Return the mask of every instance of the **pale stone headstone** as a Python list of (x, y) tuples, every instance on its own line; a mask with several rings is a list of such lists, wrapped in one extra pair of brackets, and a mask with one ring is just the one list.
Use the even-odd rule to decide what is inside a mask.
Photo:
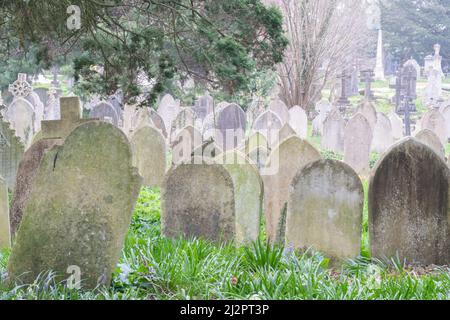
[(314, 119), (312, 123), (313, 131), (313, 135), (316, 136), (321, 136), (323, 133), (323, 123), (328, 115), (332, 110), (332, 104), (327, 100), (321, 100), (315, 105), (315, 109), (318, 114)]
[(289, 122), (289, 110), (285, 103), (281, 100), (279, 99), (275, 99), (274, 101), (273, 99), (269, 105), (269, 109), (273, 112), (278, 115), (278, 116), (282, 121), (283, 125)]
[(320, 160), (303, 167), (293, 180), (289, 195), (286, 222), (286, 242), (290, 247), (307, 249), (311, 247), (333, 258), (340, 260), (358, 257), (361, 249), (362, 219), (364, 200), (364, 193), (362, 184), (357, 174), (349, 166), (342, 162), (333, 160)]
[(7, 185), (10, 190), (14, 190), (16, 182), (16, 176), (19, 165), (22, 159), (24, 152), (24, 146), (19, 137), (16, 136), (14, 131), (10, 127), (8, 123), (4, 121), (0, 114), (0, 176), (4, 178)]
[(399, 140), (403, 138), (403, 131), (404, 133), (403, 126), (403, 121), (395, 112), (391, 112), (388, 116), (391, 124), (392, 130), (392, 134), (395, 141)]
[(11, 237), (10, 228), (9, 213), (8, 190), (7, 184), (3, 178), (0, 178), (0, 249), (10, 248), (11, 244)]
[(383, 113), (379, 112), (377, 115), (377, 121), (374, 128), (371, 149), (373, 152), (382, 153), (386, 151), (394, 142), (391, 123), (388, 117)]
[(5, 113), (5, 118), (10, 124), (12, 129), (14, 129), (16, 134), (21, 140), (26, 149), (30, 145), (34, 136), (36, 132), (35, 127), (35, 114), (32, 106), (30, 102), (20, 97), (16, 97), (13, 101), (9, 106)]
[(436, 109), (432, 109), (425, 113), (420, 122), (420, 129), (428, 129), (434, 132), (439, 138), (442, 144), (445, 145), (447, 142), (447, 128), (444, 116)]
[(236, 236), (235, 200), (233, 180), (230, 174), (222, 165), (196, 161), (192, 164), (182, 164), (172, 167), (167, 174), (162, 190), (161, 205), (161, 220), (162, 234), (168, 238), (189, 237), (196, 237), (214, 241), (232, 241)]
[(433, 104), (437, 102), (441, 98), (442, 94), (442, 83), (445, 76), (442, 69), (442, 57), (440, 54), (440, 44), (435, 44), (434, 49), (435, 53), (431, 60), (433, 60), (425, 66), (425, 72), (427, 76), (428, 80), (427, 86), (425, 90), (425, 101)]
[(172, 126), (170, 132), (172, 139), (176, 137), (181, 130), (187, 126), (191, 126), (195, 127), (195, 114), (192, 108), (188, 107), (186, 108), (181, 108), (175, 119), (172, 122)]
[(450, 216), (449, 200), (450, 172), (445, 162), (434, 152), (430, 148), (413, 138), (409, 137), (396, 144), (381, 158), (373, 172), (369, 188), (369, 227), (372, 256), (378, 258), (390, 258), (397, 257), (409, 264), (432, 265), (448, 265), (450, 261), (450, 230), (449, 226)]
[(307, 138), (308, 128), (308, 120), (306, 112), (302, 108), (298, 106), (294, 106), (289, 110), (290, 118), (289, 122), (290, 126), (294, 129), (296, 133), (300, 138), (305, 139)]
[(372, 131), (366, 118), (362, 114), (358, 113), (349, 120), (344, 131), (344, 162), (351, 166), (359, 175), (367, 175), (370, 170), (369, 166), (370, 156), (370, 150), (372, 138)]
[(441, 113), (443, 116), (445, 120), (447, 136), (447, 140), (448, 139), (450, 138), (450, 105), (448, 105), (441, 109)]
[(358, 112), (362, 114), (368, 121), (372, 129), (373, 130), (377, 121), (377, 112), (375, 108), (371, 102), (366, 100), (364, 102), (359, 105), (356, 112), (358, 113)]
[(214, 100), (212, 96), (207, 92), (206, 92), (204, 96), (200, 97), (195, 103), (194, 110), (196, 117), (203, 120), (208, 115), (213, 112), (214, 106)]
[(423, 129), (416, 134), (415, 137), (417, 140), (423, 143), (429, 147), (434, 151), (443, 159), (445, 159), (445, 151), (444, 147), (437, 136), (434, 132), (428, 129)]
[(215, 140), (220, 147), (225, 151), (235, 149), (241, 144), (245, 137), (246, 123), (246, 114), (239, 105), (235, 104), (229, 104), (218, 113), (217, 120), (217, 127), (215, 133)]
[(265, 111), (265, 107), (264, 102), (261, 98), (255, 98), (251, 103), (246, 112), (249, 127), (253, 127), (254, 120), (262, 113)]
[(305, 140), (294, 136), (285, 140), (272, 151), (266, 163), (266, 168), (270, 167), (274, 169), (275, 174), (269, 175), (263, 175), (265, 195), (264, 203), (266, 220), (266, 231), (267, 239), (271, 242), (278, 242), (283, 241), (284, 235), (285, 218), (283, 211), (288, 199), (289, 187), (293, 178), (302, 167), (311, 162), (321, 159), (320, 153), (311, 145)]
[(324, 149), (332, 151), (338, 153), (342, 153), (344, 146), (344, 137), (345, 121), (342, 116), (338, 109), (333, 109), (328, 115), (323, 124), (323, 129), (322, 146)]
[(164, 121), (160, 115), (156, 111), (148, 107), (143, 108), (138, 108), (134, 113), (131, 120), (131, 128), (132, 128), (131, 132), (137, 131), (140, 127), (149, 125), (154, 127), (159, 130), (162, 135), (167, 139), (168, 133)]
[(178, 133), (171, 145), (172, 151), (172, 164), (180, 164), (187, 161), (190, 162), (194, 150), (201, 146), (203, 142), (201, 133), (196, 129), (192, 126), (187, 126)]
[(269, 144), (277, 143), (278, 139), (279, 130), (281, 130), (283, 123), (279, 116), (270, 110), (267, 110), (260, 115), (254, 122), (253, 127), (253, 132), (261, 132), (266, 138)]
[(80, 101), (78, 97), (64, 97), (60, 98), (61, 118), (60, 120), (48, 120), (42, 121), (41, 125), (42, 129), (39, 135), (35, 138), (35, 142), (41, 139), (65, 139), (75, 128), (81, 124), (91, 121), (96, 119), (82, 119), (82, 111), (80, 105)]
[(176, 117), (178, 113), (180, 110), (180, 102), (175, 100), (170, 94), (166, 94), (161, 100), (158, 107), (157, 112), (161, 117), (164, 121), (165, 127), (169, 130), (172, 126), (172, 122)]
[(223, 165), (230, 174), (233, 181), (235, 202), (235, 218), (236, 222), (235, 239), (236, 243), (241, 244), (249, 244), (258, 240), (259, 236), (262, 210), (263, 190), (263, 183), (257, 169), (245, 155), (237, 151), (233, 150), (220, 155), (216, 158), (216, 162)]
[(92, 289), (99, 285), (109, 286), (113, 272), (120, 257), (123, 244), (131, 219), (133, 208), (139, 193), (141, 181), (136, 169), (132, 167), (131, 148), (125, 135), (118, 129), (110, 124), (99, 121), (91, 121), (76, 128), (66, 139), (63, 146), (53, 149), (45, 154), (36, 177), (30, 196), (26, 202), (23, 219), (17, 234), (8, 265), (8, 272), (10, 279), (31, 283), (43, 272), (54, 271), (57, 281), (69, 278), (75, 266), (81, 273), (81, 287), (88, 289)]
[(93, 119), (99, 119), (110, 123), (116, 126), (119, 126), (120, 117), (113, 105), (107, 102), (103, 101), (102, 101), (93, 108), (90, 112), (89, 116)]
[(62, 145), (63, 141), (62, 139), (41, 139), (30, 146), (24, 154), (17, 171), (17, 177), (12, 203), (10, 215), (11, 233), (14, 238), (23, 216), (24, 208), (25, 204), (28, 199), (42, 160), (46, 152), (52, 149), (53, 147)]
[(157, 129), (150, 126), (145, 126), (140, 128), (135, 132), (133, 134), (130, 140), (133, 156), (133, 164), (138, 170), (143, 179), (143, 185), (150, 187), (160, 187), (163, 182), (167, 164), (166, 157), (166, 144), (163, 136)]

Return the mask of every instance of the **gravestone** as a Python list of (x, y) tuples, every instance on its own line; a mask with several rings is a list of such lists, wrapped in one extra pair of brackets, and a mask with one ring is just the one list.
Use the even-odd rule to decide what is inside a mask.
[(429, 147), (434, 151), (443, 159), (445, 159), (445, 151), (444, 147), (437, 136), (434, 132), (428, 129), (424, 129), (420, 131), (415, 135), (416, 139)]
[(176, 117), (172, 122), (172, 126), (170, 132), (171, 138), (175, 138), (181, 130), (187, 126), (191, 126), (195, 127), (195, 114), (192, 108), (188, 107), (186, 108), (181, 108), (180, 112), (178, 113)]
[(394, 142), (391, 123), (388, 117), (383, 113), (379, 112), (377, 115), (377, 121), (374, 128), (371, 149), (373, 152), (382, 153), (386, 151)]
[(16, 183), (16, 176), (18, 168), (23, 156), (24, 152), (24, 146), (19, 137), (15, 136), (15, 131), (10, 128), (9, 123), (5, 122), (0, 114), (0, 176), (4, 178), (9, 190), (14, 190)]
[(270, 145), (277, 142), (278, 138), (279, 130), (281, 130), (283, 123), (281, 119), (275, 113), (270, 110), (267, 110), (260, 115), (255, 121), (253, 125), (253, 131), (262, 133), (266, 138)]
[[(292, 136), (296, 136), (297, 135), (295, 131), (289, 124), (290, 123), (285, 123), (281, 129), (280, 129), (278, 137), (278, 141), (274, 144), (276, 145), (280, 143), (286, 139)], [(273, 143), (272, 145), (274, 145)]]
[(322, 136), (323, 134), (323, 123), (332, 109), (332, 107), (331, 103), (327, 100), (321, 100), (316, 104), (315, 109), (318, 114), (314, 119), (312, 124), (313, 130), (313, 135), (316, 136)]
[(202, 136), (199, 131), (192, 126), (188, 126), (183, 129), (180, 132), (175, 138), (171, 145), (172, 151), (172, 163), (177, 165), (187, 161), (190, 162), (192, 155), (193, 151), (202, 145), (203, 141)]
[(289, 110), (285, 103), (281, 100), (279, 99), (275, 99), (270, 102), (269, 106), (269, 110), (270, 110), (276, 114), (282, 121), (283, 125), (289, 122)]
[(290, 126), (294, 129), (296, 133), (300, 138), (305, 139), (307, 138), (308, 128), (308, 120), (306, 112), (302, 108), (298, 106), (294, 106), (289, 110), (290, 118), (289, 122)]
[(16, 184), (13, 196), (10, 215), (11, 233), (14, 238), (22, 219), (26, 201), (27, 201), (30, 195), (33, 184), (42, 160), (45, 154), (54, 147), (62, 145), (63, 141), (62, 139), (41, 139), (31, 145), (23, 155), (22, 161), (18, 167)]
[(8, 192), (8, 188), (5, 180), (0, 177), (0, 249), (10, 248), (11, 244), (10, 224), (9, 219), (9, 213)]
[(143, 179), (143, 185), (150, 187), (160, 187), (163, 182), (166, 169), (166, 144), (163, 136), (158, 130), (150, 126), (145, 126), (140, 128), (135, 132), (133, 134), (130, 140), (133, 156), (133, 166), (137, 168)]
[(59, 99), (60, 95), (56, 89), (55, 88), (51, 88), (48, 92), (48, 96), (47, 101), (45, 105), (44, 112), (44, 120), (55, 120), (60, 119), (61, 115), (60, 114), (60, 108)]
[(359, 257), (361, 248), (362, 220), (364, 201), (364, 193), (362, 184), (357, 174), (349, 166), (342, 162), (333, 160), (320, 160), (307, 165), (297, 173), (290, 188), (286, 222), (286, 243), (295, 248), (307, 249), (311, 247), (330, 257), (341, 260)]
[(399, 140), (403, 138), (403, 131), (404, 133), (403, 126), (403, 121), (395, 112), (391, 112), (388, 116), (391, 124), (392, 130), (392, 135), (395, 141)]
[(436, 109), (432, 109), (423, 115), (420, 124), (420, 129), (428, 129), (434, 132), (439, 138), (442, 144), (445, 145), (447, 142), (447, 129), (444, 116)]
[(450, 137), (450, 105), (448, 105), (441, 109), (441, 113), (443, 116), (445, 120), (446, 129), (447, 137), (447, 141)]
[(165, 126), (164, 121), (158, 113), (151, 108), (145, 107), (143, 108), (139, 108), (135, 112), (132, 118), (131, 123), (131, 127), (133, 132), (139, 129), (140, 127), (149, 125), (154, 127), (159, 130), (162, 135), (166, 138), (168, 134), (167, 130)]
[(356, 111), (356, 113), (360, 113), (366, 118), (369, 123), (372, 130), (374, 130), (377, 120), (377, 112), (375, 108), (372, 103), (366, 100), (364, 102), (359, 105)]
[(214, 106), (214, 100), (212, 96), (210, 96), (209, 92), (206, 92), (204, 96), (200, 97), (195, 103), (194, 110), (196, 118), (198, 118), (202, 120), (208, 115), (213, 112)]
[(35, 133), (35, 114), (32, 106), (30, 102), (20, 97), (16, 97), (6, 110), (5, 115), (5, 119), (11, 124), (11, 128), (15, 130), (15, 135), (20, 138), (26, 149), (30, 146)]
[(136, 169), (131, 166), (132, 158), (130, 146), (126, 137), (120, 130), (110, 124), (98, 121), (91, 121), (77, 127), (66, 139), (63, 146), (53, 149), (46, 153), (39, 168), (31, 193), (25, 204), (24, 216), (16, 237), (8, 267), (10, 280), (31, 283), (43, 272), (54, 271), (56, 276), (55, 280), (60, 281), (69, 277), (68, 273), (76, 267), (81, 273), (81, 286), (86, 289), (92, 289), (100, 285), (108, 286), (119, 259), (124, 241), (131, 219), (133, 208), (139, 193), (141, 181)]
[(309, 163), (320, 159), (321, 157), (319, 152), (305, 140), (294, 136), (285, 140), (272, 151), (266, 163), (266, 168), (273, 168), (273, 175), (263, 175), (265, 195), (264, 200), (264, 204), (266, 219), (266, 231), (267, 239), (271, 242), (282, 242), (284, 238), (285, 217), (283, 211), (288, 199), (289, 188), (293, 178), (302, 167)]
[(158, 107), (157, 112), (161, 117), (164, 121), (165, 127), (169, 131), (172, 126), (172, 122), (176, 117), (178, 113), (180, 110), (180, 102), (175, 100), (170, 94), (166, 94), (161, 100)]
[(246, 112), (246, 114), (249, 126), (252, 127), (254, 122), (259, 115), (265, 111), (265, 107), (264, 102), (261, 98), (255, 98), (251, 103)]
[(99, 119), (112, 124), (118, 127), (120, 119), (119, 115), (115, 109), (110, 103), (103, 101), (96, 105), (90, 112), (90, 118), (95, 119)]
[(368, 120), (360, 113), (358, 113), (350, 119), (347, 124), (344, 133), (344, 162), (351, 166), (359, 175), (368, 175), (370, 170), (369, 164), (370, 160), (370, 150), (372, 138), (372, 132)]
[(47, 104), (49, 96), (49, 90), (48, 88), (40, 87), (41, 88), (36, 88), (33, 90), (39, 97), (44, 106), (47, 106)]
[(345, 121), (340, 113), (339, 109), (333, 109), (328, 115), (324, 122), (323, 127), (322, 147), (327, 150), (332, 151), (338, 153), (342, 153), (344, 146), (344, 137)]
[(42, 129), (39, 135), (35, 138), (35, 142), (41, 139), (64, 139), (78, 126), (82, 124), (87, 122), (97, 120), (92, 118), (90, 119), (82, 119), (82, 111), (80, 105), (80, 101), (78, 97), (64, 97), (60, 98), (61, 118), (60, 120), (48, 120), (42, 121), (41, 125)]
[(391, 148), (380, 160), (374, 170), (371, 179), (369, 189), (369, 226), (372, 256), (378, 258), (392, 258), (398, 256), (399, 260), (408, 264), (433, 265), (447, 265), (450, 261), (449, 200), (450, 172), (445, 162), (434, 152), (430, 148), (413, 138), (409, 137), (403, 140)]
[(184, 237), (188, 238), (195, 237), (213, 241), (232, 241), (235, 237), (236, 232), (235, 203), (234, 187), (231, 175), (222, 165), (195, 160), (195, 164), (182, 164), (172, 167), (166, 176), (162, 190), (161, 205), (161, 226), (163, 235), (170, 238)]
[(220, 147), (225, 151), (235, 149), (241, 144), (245, 137), (246, 125), (246, 114), (239, 105), (233, 104), (229, 104), (218, 113), (217, 122), (217, 127), (215, 133), (215, 140)]
[(236, 243), (241, 244), (250, 244), (258, 240), (259, 236), (261, 216), (262, 212), (263, 188), (263, 183), (257, 169), (244, 154), (233, 150), (225, 153), (216, 158), (215, 163), (222, 164), (229, 173), (233, 181), (235, 202), (235, 218), (236, 222), (235, 239)]

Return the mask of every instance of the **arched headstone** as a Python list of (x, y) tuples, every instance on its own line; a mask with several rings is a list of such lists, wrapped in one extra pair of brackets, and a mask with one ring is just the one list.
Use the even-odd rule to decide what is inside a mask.
[(217, 126), (215, 134), (215, 140), (220, 147), (225, 151), (234, 149), (238, 147), (245, 138), (246, 122), (246, 114), (239, 105), (233, 104), (229, 104), (218, 113), (217, 122)]
[(445, 151), (444, 147), (437, 136), (434, 132), (428, 129), (424, 129), (420, 131), (415, 135), (415, 138), (429, 147), (434, 151), (443, 159), (445, 159)]
[(377, 121), (374, 128), (373, 133), (373, 137), (372, 141), (371, 150), (378, 153), (382, 153), (386, 151), (394, 142), (391, 123), (388, 117), (384, 114), (380, 112), (381, 113), (377, 113)]
[(444, 116), (436, 109), (432, 109), (423, 115), (420, 124), (421, 124), (420, 129), (428, 129), (434, 132), (439, 138), (442, 144), (445, 145), (447, 142), (447, 132), (445, 120)]
[(294, 129), (296, 133), (300, 138), (305, 139), (307, 138), (308, 128), (308, 120), (306, 112), (302, 108), (298, 106), (294, 106), (289, 110), (290, 118), (289, 122), (290, 126)]
[(338, 153), (342, 153), (344, 146), (344, 137), (345, 121), (340, 113), (339, 109), (335, 109), (330, 112), (324, 122), (323, 127), (322, 147), (327, 150), (329, 150)]
[(90, 118), (104, 120), (102, 121), (108, 122), (118, 127), (119, 125), (119, 116), (116, 111), (114, 107), (109, 103), (103, 101), (98, 104), (91, 110), (89, 114)]
[(362, 114), (358, 113), (350, 119), (347, 124), (344, 133), (344, 162), (351, 166), (358, 174), (365, 175), (369, 173), (370, 150), (372, 138), (372, 131), (369, 123), (365, 117)]

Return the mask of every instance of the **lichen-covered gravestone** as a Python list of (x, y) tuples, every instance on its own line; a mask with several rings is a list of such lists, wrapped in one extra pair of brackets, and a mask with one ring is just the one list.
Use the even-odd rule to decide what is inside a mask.
[(0, 249), (10, 248), (11, 242), (9, 215), (8, 192), (8, 188), (6, 182), (0, 176)]
[(433, 108), (424, 114), (420, 122), (420, 127), (423, 131), (423, 129), (428, 129), (434, 132), (438, 137), (443, 145), (447, 144), (447, 129), (444, 116), (440, 112), (439, 110)]
[(286, 227), (286, 240), (287, 244), (296, 248), (307, 249), (311, 247), (333, 258), (342, 259), (355, 258), (360, 254), (362, 229), (362, 218), (364, 199), (364, 193), (362, 184), (358, 176), (349, 166), (342, 162), (333, 160), (320, 160), (305, 166), (294, 178), (291, 186), (287, 210)]
[(6, 110), (5, 115), (5, 119), (11, 124), (11, 128), (15, 130), (15, 134), (19, 137), (26, 148), (30, 146), (32, 142), (33, 137), (36, 132), (35, 125), (35, 118), (36, 116), (34, 112), (33, 107), (30, 102), (25, 99), (21, 97), (16, 97)]
[(333, 109), (328, 115), (324, 122), (323, 127), (322, 147), (327, 150), (332, 151), (338, 153), (342, 153), (344, 146), (344, 137), (345, 121), (340, 113), (339, 109)]
[(374, 128), (373, 133), (373, 137), (372, 141), (371, 150), (378, 153), (382, 153), (386, 151), (394, 142), (391, 123), (388, 117), (380, 111), (377, 115), (377, 121)]
[(138, 170), (143, 179), (143, 184), (148, 187), (160, 187), (163, 182), (166, 169), (166, 146), (163, 135), (155, 128), (148, 126), (144, 126), (137, 130), (132, 136), (130, 141), (133, 153), (133, 164)]
[[(284, 239), (284, 229), (285, 225), (283, 212), (288, 199), (289, 187), (294, 177), (302, 167), (311, 162), (321, 159), (320, 153), (311, 145), (305, 140), (293, 136), (284, 141), (272, 151), (266, 163), (265, 168), (267, 175), (263, 175), (264, 187), (265, 193), (264, 202), (266, 221), (266, 231), (267, 237), (270, 242), (282, 242)], [(273, 174), (268, 174), (269, 167)]]
[(356, 112), (358, 113), (359, 112), (360, 113), (366, 118), (370, 125), (372, 130), (374, 130), (376, 122), (377, 122), (377, 112), (375, 108), (372, 103), (366, 100), (367, 101), (365, 101), (359, 105)]
[(450, 261), (450, 230), (449, 226), (450, 216), (449, 200), (450, 172), (445, 162), (434, 152), (430, 148), (413, 138), (406, 138), (395, 145), (381, 158), (373, 172), (369, 188), (369, 227), (372, 256), (379, 258), (390, 258), (398, 256), (400, 260), (411, 264), (432, 265), (448, 265)]
[(193, 237), (202, 238), (213, 241), (232, 241), (235, 236), (235, 202), (233, 181), (230, 174), (222, 165), (203, 162), (195, 159), (195, 164), (181, 164), (170, 169), (166, 177), (162, 190), (161, 216), (162, 234), (170, 238), (187, 237)]
[(419, 131), (415, 136), (416, 139), (428, 146), (434, 151), (443, 159), (445, 159), (445, 151), (444, 147), (437, 136), (433, 131), (426, 129), (422, 129), (424, 130)]
[(278, 115), (278, 116), (282, 121), (283, 125), (289, 122), (290, 117), (289, 110), (285, 103), (279, 99), (278, 98), (276, 99), (271, 101), (269, 105), (269, 109), (273, 112)]
[(263, 191), (263, 183), (256, 167), (250, 163), (249, 159), (239, 152), (234, 150), (225, 153), (216, 158), (216, 162), (223, 165), (231, 175), (234, 185), (235, 207), (235, 217), (236, 221), (235, 240), (237, 244), (248, 244), (258, 240), (259, 234), (262, 209)]
[(349, 120), (344, 131), (344, 162), (351, 166), (358, 174), (367, 175), (370, 170), (369, 166), (370, 154), (370, 150), (372, 138), (372, 130), (366, 118), (360, 113), (358, 113)]
[(91, 121), (76, 128), (66, 139), (63, 146), (53, 149), (46, 153), (42, 161), (29, 197), (25, 204), (24, 216), (16, 237), (8, 267), (9, 276), (12, 281), (33, 282), (39, 274), (52, 270), (56, 273), (56, 280), (63, 280), (69, 278), (68, 270), (79, 270), (81, 274), (81, 284), (83, 288), (92, 289), (99, 284), (108, 286), (113, 272), (119, 259), (124, 240), (129, 226), (134, 205), (137, 199), (142, 180), (133, 166), (130, 145), (125, 135), (118, 129), (110, 124), (98, 121)]

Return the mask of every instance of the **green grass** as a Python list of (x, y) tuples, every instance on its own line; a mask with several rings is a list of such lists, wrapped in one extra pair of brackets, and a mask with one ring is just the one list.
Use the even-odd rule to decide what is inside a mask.
[[(143, 189), (136, 207), (121, 259), (114, 276), (111, 288), (87, 291), (69, 289), (61, 284), (55, 283), (51, 275), (43, 276), (34, 283), (26, 287), (17, 287), (12, 290), (0, 285), (0, 299), (164, 299), (450, 299), (450, 273), (445, 269), (437, 269), (422, 276), (404, 268), (395, 260), (385, 263), (369, 260), (367, 228), (367, 200), (364, 210), (363, 236), (361, 257), (353, 260), (346, 261), (341, 267), (331, 268), (328, 259), (319, 253), (310, 250), (300, 255), (289, 248), (271, 247), (260, 241), (249, 246), (237, 248), (231, 244), (221, 245), (197, 239), (188, 239), (169, 240), (160, 235), (160, 209), (159, 190)], [(4, 276), (9, 252), (3, 251), (0, 255), (0, 271)], [(367, 196), (367, 182), (364, 186)]]

